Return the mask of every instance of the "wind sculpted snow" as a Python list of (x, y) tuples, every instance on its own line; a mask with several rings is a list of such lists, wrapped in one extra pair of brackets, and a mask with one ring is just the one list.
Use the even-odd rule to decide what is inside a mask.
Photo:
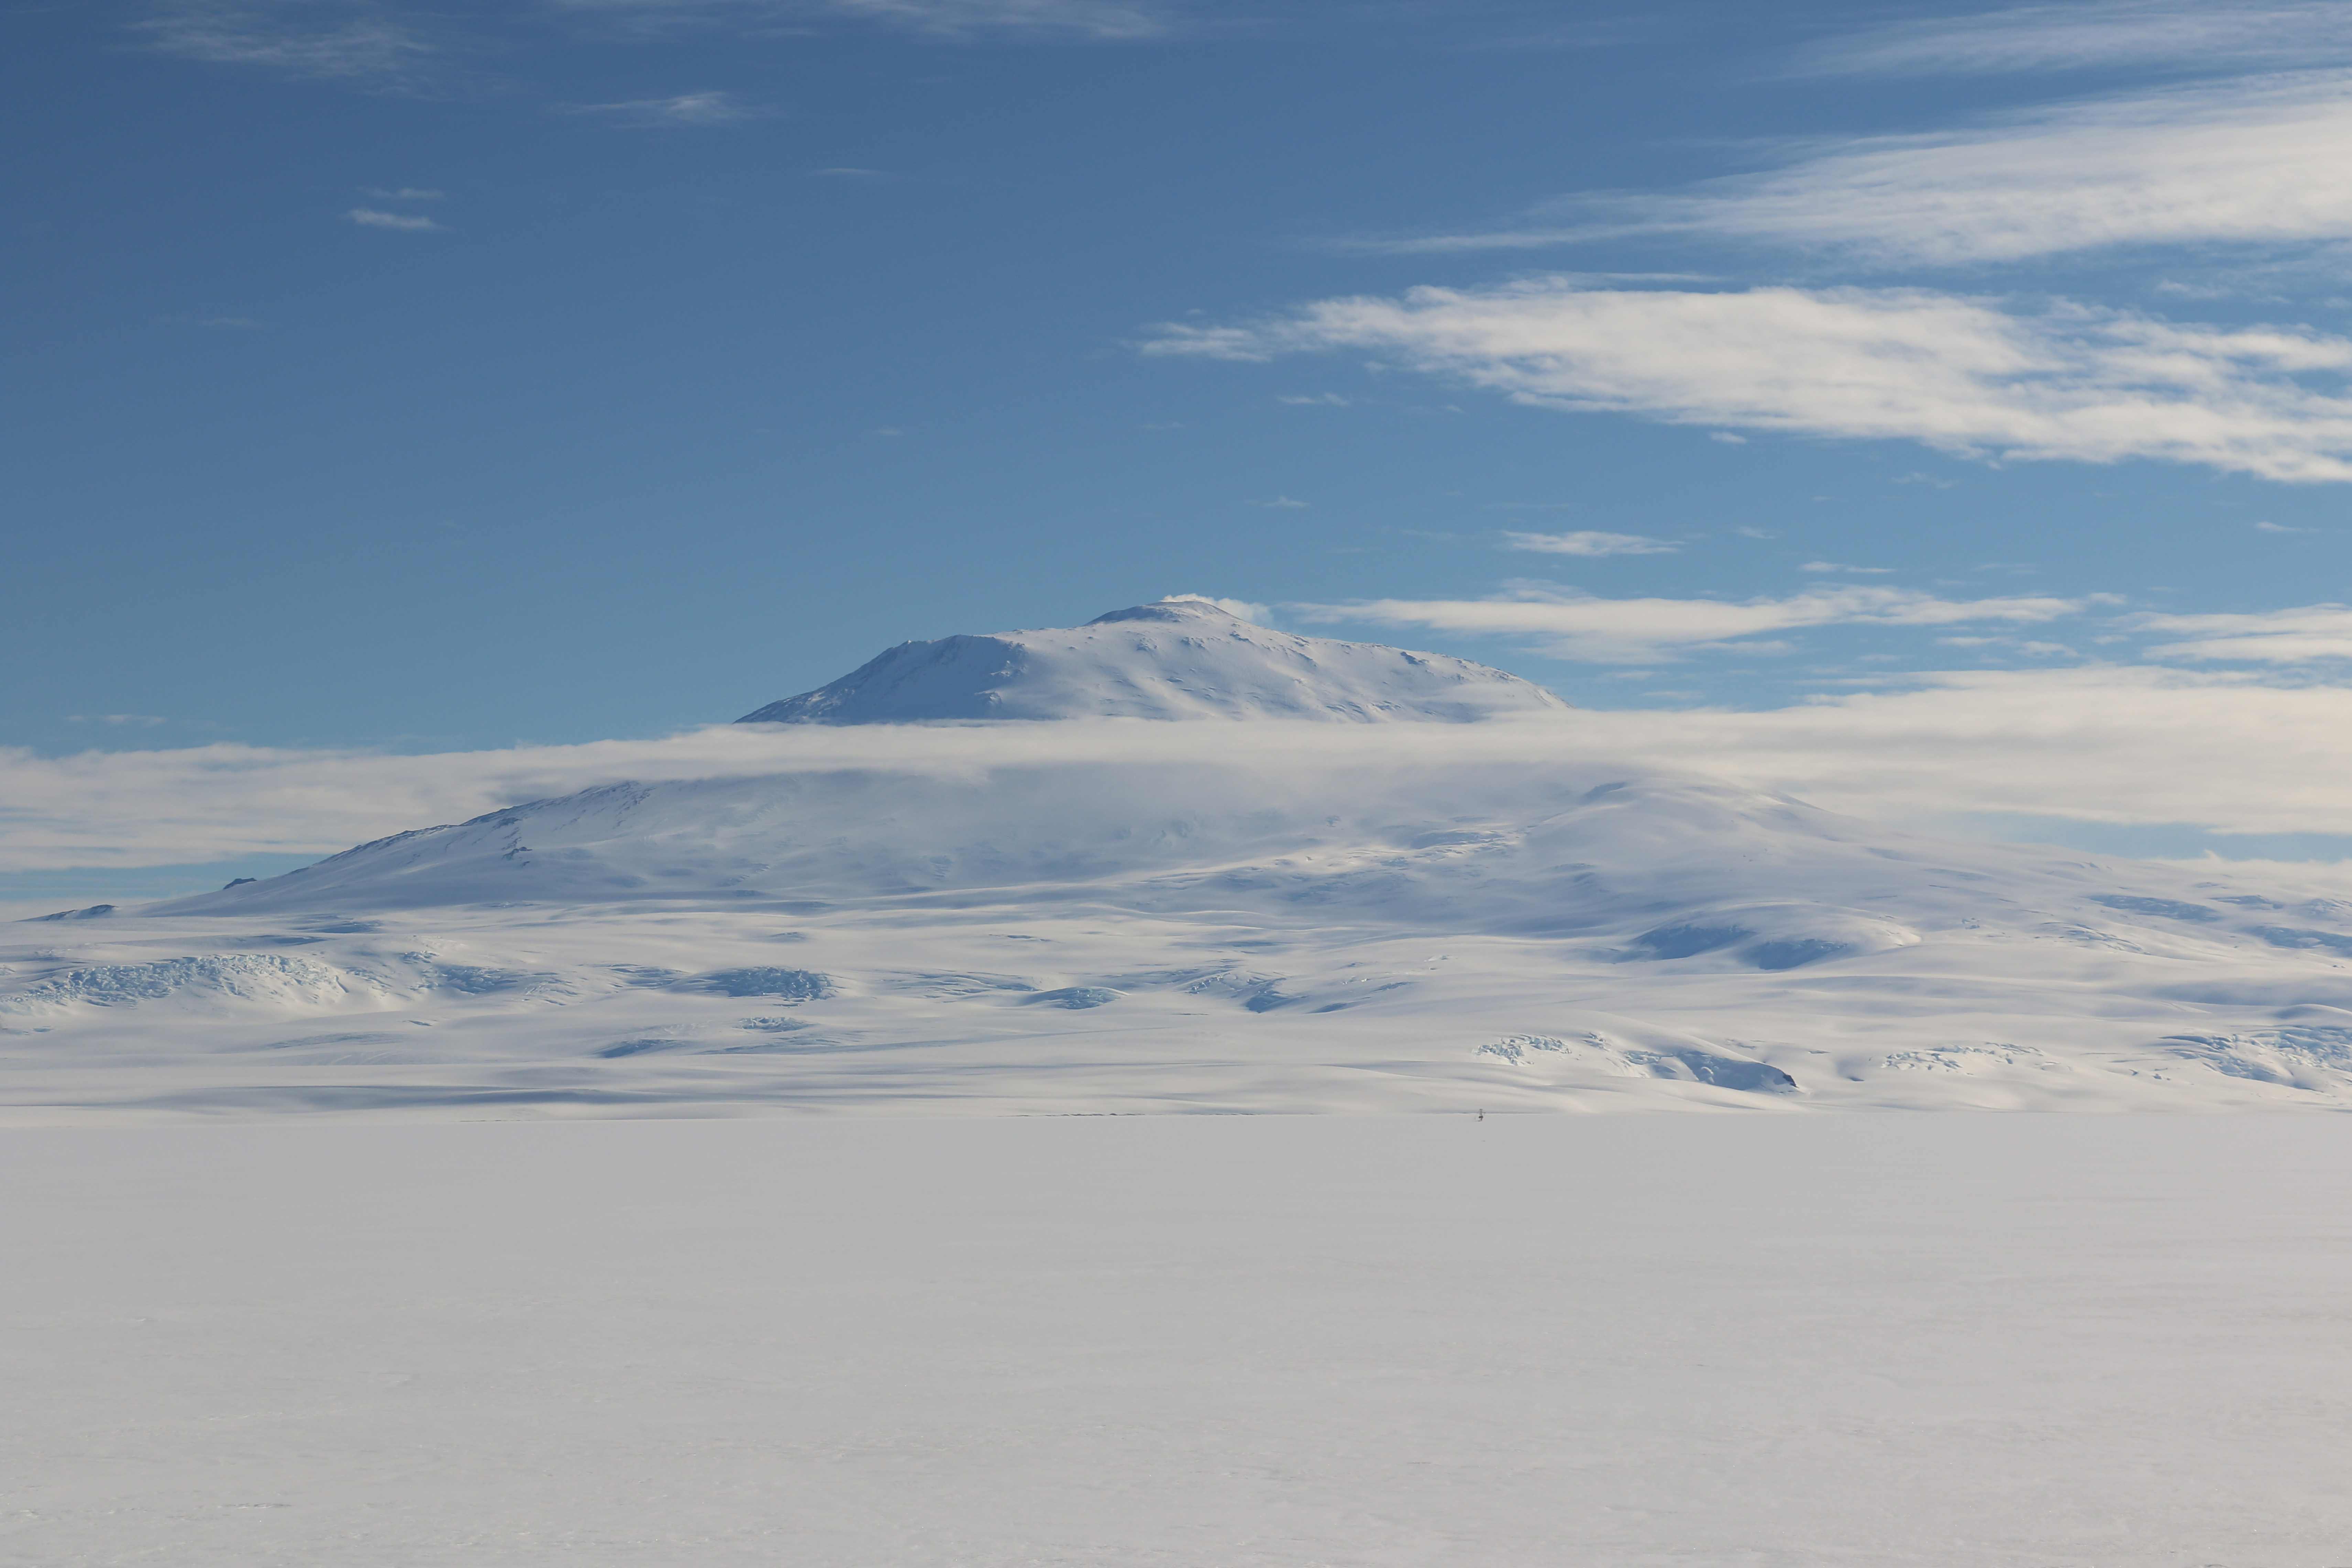
[[(1095, 716), (943, 727), (928, 748), (839, 750), (808, 729), (800, 763), (746, 776), (614, 784), (376, 840), (289, 874), (184, 900), (16, 927), (0, 957), (0, 1103), (17, 1120), (270, 1113), (753, 1114), (797, 1111), (1408, 1110), (1626, 1109), (2352, 1107), (2352, 910), (2324, 883), (1911, 836), (1744, 786), (1589, 755), (1572, 711), (1491, 722), (1343, 726), (1259, 717), (1163, 724)], [(1520, 731), (1505, 749), (1453, 746), (1500, 728)]]

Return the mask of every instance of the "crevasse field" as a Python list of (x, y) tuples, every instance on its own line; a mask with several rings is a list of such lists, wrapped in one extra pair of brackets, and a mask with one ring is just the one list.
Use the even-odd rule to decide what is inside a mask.
[(289, 875), (146, 907), (100, 905), (12, 925), (0, 953), (0, 1112), (7, 1119), (4, 1550), (30, 1565), (788, 1563), (823, 1565), (1693, 1564), (2342, 1568), (2352, 1557), (2342, 1457), (2352, 1397), (2351, 1142), (2352, 1027), (2352, 902), (2332, 873), (2139, 863), (1910, 835), (1705, 776), (1621, 765), (1580, 745), (1576, 714), (1529, 685), (1462, 661), (1273, 633), (1189, 599), (1118, 611), (1087, 627), (906, 645), (841, 681), (753, 713), (771, 769), (607, 785), (379, 839)]

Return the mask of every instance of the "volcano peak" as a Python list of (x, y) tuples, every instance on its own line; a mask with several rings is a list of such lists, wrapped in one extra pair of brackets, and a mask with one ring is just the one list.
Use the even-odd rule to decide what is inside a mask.
[(1080, 626), (963, 636), (903, 643), (829, 685), (763, 706), (739, 722), (849, 724), (988, 720), (1051, 720), (1116, 717), (1153, 720), (1276, 719), (1356, 722), (1412, 721), (1463, 722), (1514, 714), (1562, 710), (1567, 705), (1533, 683), (1474, 661), (1375, 644), (1305, 637), (1255, 625), (1206, 597), (1181, 595), (1108, 612)]

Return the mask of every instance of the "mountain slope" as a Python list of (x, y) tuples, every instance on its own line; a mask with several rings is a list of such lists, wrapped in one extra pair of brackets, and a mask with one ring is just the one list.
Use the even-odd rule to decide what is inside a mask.
[(762, 707), (738, 721), (846, 724), (971, 720), (1280, 718), (1355, 722), (1393, 721), (1469, 721), (1503, 715), (1562, 710), (1566, 704), (1523, 679), (1471, 661), (1370, 644), (1300, 637), (1255, 626), (1203, 599), (1171, 599), (1108, 613), (1080, 627), (966, 636), (902, 644), (829, 685)]
[[(1807, 1108), (2352, 1109), (2352, 909), (2326, 873), (2102, 861), (2058, 849), (1935, 840), (1698, 775), (1627, 766), (1587, 751), (1576, 714), (1548, 707), (1485, 723), (1348, 723), (1274, 717), (1255, 694), (1204, 688), (1188, 640), (1218, 623), (1181, 608), (1173, 640), (1069, 643), (1063, 667), (1139, 658), (1134, 690), (1186, 693), (1195, 722), (1137, 723), (1130, 716), (844, 730), (785, 723), (759, 740), (774, 761), (754, 775), (609, 785), (373, 841), (295, 872), (190, 899), (19, 927), (0, 946), (0, 1103), (23, 1114), (209, 1115), (278, 1111), (731, 1114), (817, 1110), (1032, 1112)], [(1365, 658), (1366, 714), (1414, 710), (1422, 665)]]

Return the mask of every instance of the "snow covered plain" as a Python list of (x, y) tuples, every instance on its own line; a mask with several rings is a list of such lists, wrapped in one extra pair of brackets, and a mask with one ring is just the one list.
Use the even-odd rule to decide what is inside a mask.
[(451, 1126), (317, 1124), (17, 1131), (0, 1142), (7, 1400), (0, 1401), (0, 1558), (41, 1568), (751, 1564), (822, 1568), (1268, 1568), (1601, 1565), (1611, 1568), (2331, 1568), (2352, 1562), (2343, 1435), (2352, 1413), (2352, 1147), (2328, 1117), (1834, 1116), (920, 1118)]
[(372, 842), (290, 875), (153, 906), (62, 911), (0, 936), (0, 1556), (44, 1568), (793, 1563), (794, 1568), (2342, 1568), (2352, 1561), (2341, 1439), (2352, 1405), (2352, 1148), (2328, 1116), (1800, 1115), (1831, 1110), (2352, 1110), (2352, 907), (2328, 872), (2185, 868), (1916, 837), (1715, 779), (1612, 763), (1544, 693), (1466, 663), (1270, 633), (1181, 600), (1069, 629), (919, 643), (751, 718), (773, 764), (723, 776), (609, 785)]
[[(909, 645), (835, 686), (772, 707), (775, 768), (750, 776), (612, 785), (369, 843), (295, 873), (187, 900), (16, 923), (0, 939), (0, 1114), (17, 1121), (181, 1120), (299, 1112), (375, 1116), (1181, 1111), (2352, 1108), (2352, 906), (2331, 874), (2096, 861), (2066, 850), (1934, 840), (1697, 775), (1621, 766), (1579, 744), (1577, 716), (1515, 679), (1457, 661), (1268, 632), (1198, 600), (1135, 607), (1085, 628)], [(939, 722), (1001, 697), (1023, 712), (1076, 704), (1079, 717)], [(920, 722), (853, 722), (863, 701)], [(1070, 694), (1125, 693), (1116, 713)]]

